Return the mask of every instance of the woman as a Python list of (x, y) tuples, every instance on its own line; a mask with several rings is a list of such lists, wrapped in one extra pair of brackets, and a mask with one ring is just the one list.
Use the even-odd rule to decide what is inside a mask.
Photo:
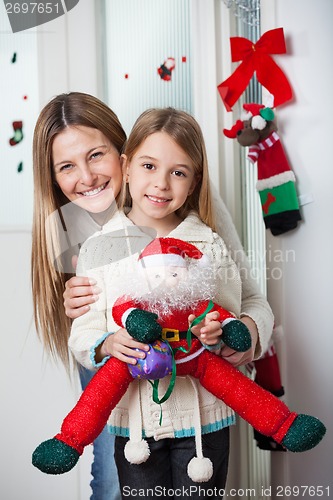
[[(89, 236), (100, 228), (100, 223), (108, 220), (110, 208), (119, 192), (122, 180), (119, 158), (126, 139), (126, 135), (117, 117), (104, 103), (92, 96), (81, 93), (71, 93), (57, 96), (48, 103), (41, 112), (35, 127), (33, 145), (34, 191), (34, 209), (32, 243), (32, 287), (36, 328), (46, 350), (63, 363), (67, 371), (71, 371), (68, 347), (68, 338), (72, 321), (66, 316), (62, 303), (65, 283), (75, 271), (71, 257), (78, 254), (80, 245)], [(94, 443), (94, 462), (92, 468), (93, 479), (91, 483), (93, 500), (115, 500), (120, 498), (119, 486), (115, 480), (117, 474), (113, 458), (114, 439), (105, 430)], [(79, 372), (82, 388), (87, 385), (93, 373), (80, 366)], [(94, 295), (88, 299), (87, 303), (95, 301)]]

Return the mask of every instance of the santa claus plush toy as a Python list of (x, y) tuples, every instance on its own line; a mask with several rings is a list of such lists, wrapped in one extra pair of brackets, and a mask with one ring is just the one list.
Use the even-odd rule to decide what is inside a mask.
[(164, 62), (158, 69), (158, 75), (159, 73), (161, 79), (165, 81), (171, 81), (172, 73), (172, 72), (175, 68), (175, 58), (171, 57), (168, 57)]
[(235, 138), (240, 145), (249, 147), (248, 157), (251, 162), (257, 162), (258, 170), (258, 178), (257, 187), (260, 197), (265, 226), (270, 229), (273, 235), (278, 235), (296, 228), (301, 218), (295, 183), (295, 176), (290, 166), (277, 132), (277, 128), (274, 122), (274, 113), (272, 109), (255, 103), (242, 105), (245, 112), (241, 119), (236, 121), (232, 128), (223, 130), (225, 136), (229, 138)]
[[(262, 388), (217, 354), (212, 348), (220, 348), (223, 342), (238, 351), (245, 351), (251, 346), (251, 337), (247, 327), (231, 313), (209, 299), (214, 296), (214, 284), (210, 278), (215, 274), (208, 271), (206, 258), (198, 248), (186, 242), (172, 238), (157, 238), (146, 247), (140, 256), (138, 266), (141, 286), (129, 287), (135, 291), (123, 296), (113, 305), (113, 316), (120, 327), (126, 327), (131, 336), (142, 342), (151, 343), (158, 339), (168, 342), (173, 350), (177, 375), (183, 376), (188, 375), (198, 379), (202, 386), (233, 409), (260, 432), (273, 438), (291, 451), (299, 452), (307, 450), (317, 445), (325, 433), (325, 426), (315, 417), (291, 412), (287, 406), (275, 396)], [(73, 468), (86, 445), (94, 441), (104, 427), (112, 410), (124, 394), (133, 378), (126, 364), (112, 357), (96, 373), (75, 407), (64, 420), (59, 434), (38, 446), (33, 455), (33, 464), (44, 472), (51, 474), (61, 474)], [(191, 332), (194, 322), (188, 327), (189, 315), (196, 314), (196, 323), (201, 321), (209, 310), (219, 311), (222, 330), (221, 342), (215, 346), (204, 345)], [(193, 481), (204, 482), (211, 478), (213, 471), (212, 462), (202, 455), (200, 411), (197, 403), (194, 414), (194, 424), (196, 435), (196, 455), (188, 465), (188, 474)], [(149, 459), (149, 446), (143, 438), (141, 425), (132, 429), (130, 424), (130, 439), (125, 448), (125, 456), (132, 463), (139, 464)], [(153, 363), (153, 356), (147, 354), (146, 363)], [(149, 366), (147, 370), (139, 370), (139, 376), (151, 371)], [(195, 396), (197, 388), (193, 385)]]

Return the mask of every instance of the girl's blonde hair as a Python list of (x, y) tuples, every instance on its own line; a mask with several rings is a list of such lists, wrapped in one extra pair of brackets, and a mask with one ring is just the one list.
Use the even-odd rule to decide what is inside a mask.
[[(215, 230), (215, 224), (212, 207), (212, 199), (210, 187), (207, 156), (203, 135), (200, 127), (196, 120), (190, 115), (183, 111), (169, 107), (167, 108), (155, 108), (149, 109), (142, 113), (136, 121), (128, 138), (124, 153), (127, 157), (127, 161), (130, 162), (137, 150), (145, 139), (152, 134), (159, 132), (165, 132), (176, 142), (191, 159), (194, 167), (194, 171), (197, 182), (196, 186), (193, 192), (187, 199), (185, 203), (176, 213), (183, 219), (193, 210), (197, 212), (202, 221)], [(123, 192), (122, 205), (131, 206), (131, 198), (127, 186), (123, 188)]]
[[(72, 321), (65, 315), (63, 304), (63, 294), (66, 281), (70, 276), (58, 271), (54, 265), (49, 251), (50, 243), (46, 228), (47, 220), (57, 209), (62, 220), (61, 207), (69, 202), (53, 179), (52, 146), (56, 136), (70, 126), (84, 126), (99, 129), (121, 155), (126, 139), (126, 135), (117, 117), (110, 108), (97, 98), (87, 94), (76, 92), (61, 94), (52, 99), (42, 110), (36, 123), (33, 140), (34, 205), (32, 239), (32, 257), (31, 262), (33, 302), (35, 323), (37, 332), (47, 351), (62, 361), (67, 369), (69, 368), (68, 338)], [(57, 231), (52, 231), (51, 238), (57, 240)], [(53, 240), (50, 245), (57, 247), (59, 242)], [(65, 222), (63, 221), (65, 231)]]

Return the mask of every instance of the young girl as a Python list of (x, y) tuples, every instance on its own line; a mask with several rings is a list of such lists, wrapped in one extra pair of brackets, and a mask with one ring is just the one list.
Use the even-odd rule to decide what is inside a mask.
[[(169, 109), (148, 111), (139, 118), (130, 136), (123, 159), (126, 178), (133, 200), (128, 214), (116, 213), (100, 232), (105, 234), (125, 228), (146, 227), (153, 229), (158, 236), (168, 236), (189, 241), (216, 260), (222, 281), (231, 270), (234, 277), (239, 276), (236, 264), (228, 258), (228, 267), (219, 264), (219, 259), (224, 262), (227, 251), (226, 245), (212, 230), (214, 224), (206, 155), (201, 131), (195, 120), (185, 113)], [(160, 487), (175, 488), (193, 485), (187, 474), (186, 465), (195, 454), (193, 411), (195, 404), (191, 397), (193, 387), (190, 378), (179, 378), (170, 399), (163, 405), (163, 423), (159, 425), (159, 406), (152, 403), (150, 386), (148, 382), (132, 383), (131, 388), (111, 415), (110, 432), (116, 435), (116, 459), (122, 487), (139, 488), (151, 488)], [(95, 270), (92, 255), (108, 252), (108, 239), (96, 239), (92, 238), (81, 249), (77, 271), (84, 276), (93, 276), (103, 289), (96, 306), (87, 313), (74, 321), (70, 342), (73, 353), (82, 364), (91, 368), (100, 366), (112, 355), (123, 361), (128, 361), (133, 354), (132, 348), (139, 345), (124, 331), (111, 335), (104, 335), (117, 329), (109, 312), (117, 292), (116, 277), (121, 278), (130, 262), (125, 259), (109, 266)], [(198, 385), (203, 438), (204, 455), (210, 458), (214, 466), (214, 476), (203, 488), (224, 488), (228, 460), (229, 438), (228, 426), (234, 423), (234, 413), (224, 404)], [(272, 329), (272, 316), (267, 303), (246, 276), (248, 269), (246, 262), (242, 262), (240, 271), (245, 283), (242, 292), (240, 278), (235, 280), (233, 298), (219, 297), (222, 305), (233, 310), (248, 325), (252, 335), (256, 357), (265, 349)], [(143, 425), (143, 432), (149, 442), (151, 455), (148, 461), (139, 466), (129, 464), (124, 457), (124, 449), (129, 433), (129, 421), (128, 406), (130, 400), (134, 405), (136, 400), (141, 401)], [(211, 337), (204, 326), (199, 335), (204, 344), (212, 345), (218, 343), (221, 330), (213, 330)], [(105, 293), (105, 284), (113, 280), (113, 292)], [(233, 351), (223, 348), (221, 355), (234, 357)]]

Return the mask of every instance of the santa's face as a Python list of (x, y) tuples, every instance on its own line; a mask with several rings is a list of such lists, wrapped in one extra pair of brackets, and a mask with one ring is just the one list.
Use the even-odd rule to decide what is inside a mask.
[(145, 267), (140, 263), (137, 273), (131, 273), (131, 279), (124, 290), (123, 294), (128, 296), (137, 303), (140, 308), (146, 309), (156, 314), (161, 318), (165, 317), (177, 310), (192, 310), (201, 302), (205, 300), (213, 299), (215, 295), (215, 281), (213, 278), (214, 274), (209, 266), (202, 267), (195, 262), (186, 262), (185, 265), (149, 265)]
[(187, 277), (187, 268), (178, 266), (150, 266), (143, 269), (144, 276), (148, 286), (150, 290), (159, 288), (159, 287), (168, 289), (175, 288)]

